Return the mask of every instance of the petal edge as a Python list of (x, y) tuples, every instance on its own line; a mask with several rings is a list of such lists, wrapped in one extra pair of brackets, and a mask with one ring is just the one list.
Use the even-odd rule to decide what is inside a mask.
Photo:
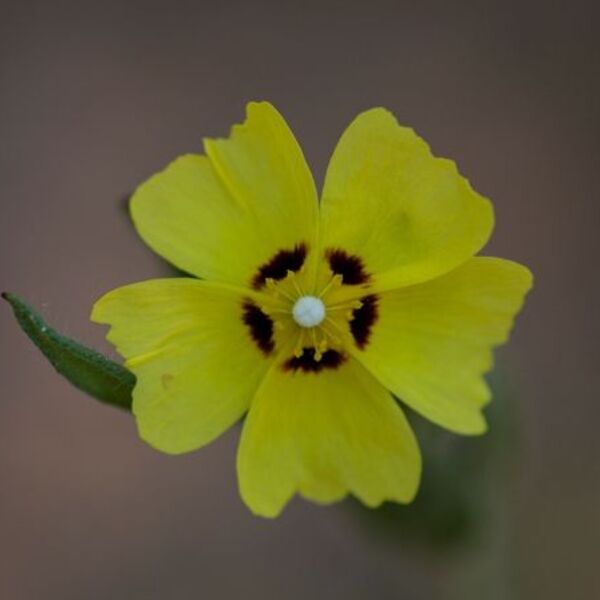
[(494, 225), (493, 209), (490, 201), (474, 191), (468, 181), (460, 175), (453, 161), (433, 156), (426, 142), (408, 128), (400, 126), (393, 115), (385, 109), (375, 108), (358, 115), (342, 135), (328, 166), (322, 198), (322, 243), (325, 248), (339, 248), (356, 255), (364, 261), (367, 269), (375, 278), (375, 287), (381, 291), (426, 281), (451, 270), (466, 261), (480, 250), (488, 240)]

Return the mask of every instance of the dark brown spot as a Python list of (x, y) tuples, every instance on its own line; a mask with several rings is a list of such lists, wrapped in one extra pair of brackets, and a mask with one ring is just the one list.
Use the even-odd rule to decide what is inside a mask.
[(292, 250), (282, 250), (277, 253), (266, 263), (261, 266), (252, 280), (252, 288), (259, 289), (263, 287), (267, 279), (271, 278), (275, 280), (280, 280), (285, 278), (288, 271), (298, 272), (306, 260), (307, 246), (303, 243), (296, 245)]
[(369, 341), (373, 325), (378, 320), (378, 297), (375, 295), (369, 295), (361, 298), (362, 306), (353, 311), (353, 317), (350, 323), (350, 328), (357, 345), (360, 349), (364, 349)]
[(342, 275), (343, 279), (343, 284), (350, 285), (355, 285), (368, 282), (370, 278), (361, 259), (357, 256), (351, 255), (340, 249), (329, 249), (326, 254), (330, 267), (334, 274)]
[(251, 336), (261, 351), (266, 355), (270, 354), (274, 350), (273, 329), (273, 322), (270, 317), (265, 314), (250, 300), (245, 300), (242, 306), (243, 312), (243, 321), (247, 326)]
[(308, 347), (303, 349), (303, 354), (299, 357), (293, 356), (284, 363), (282, 367), (284, 371), (296, 371), (300, 370), (306, 373), (317, 373), (325, 369), (335, 369), (345, 362), (346, 356), (334, 350), (326, 350), (323, 354), (320, 361), (315, 360), (315, 349)]

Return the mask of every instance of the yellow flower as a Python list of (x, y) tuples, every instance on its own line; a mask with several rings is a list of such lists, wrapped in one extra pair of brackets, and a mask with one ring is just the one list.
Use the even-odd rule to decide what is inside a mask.
[(141, 437), (157, 449), (173, 454), (188, 452), (208, 444), (248, 412), (238, 449), (237, 468), (241, 497), (255, 514), (275, 517), (296, 492), (318, 503), (332, 503), (351, 493), (370, 507), (385, 501), (411, 502), (418, 488), (421, 466), (419, 448), (404, 415), (392, 394), (431, 421), (460, 434), (481, 434), (487, 427), (481, 411), (491, 397), (482, 375), (492, 367), (492, 348), (504, 342), (531, 282), (530, 272), (520, 264), (496, 258), (474, 256), (488, 240), (494, 221), (491, 203), (474, 191), (449, 160), (433, 157), (426, 143), (381, 107), (360, 114), (343, 134), (329, 165), (320, 202), (305, 158), (288, 126), (273, 105), (250, 102), (245, 123), (234, 127), (229, 139), (205, 140), (205, 155), (184, 155), (140, 186), (131, 200), (131, 214), (139, 234), (155, 251), (181, 269), (200, 278), (170, 278), (136, 283), (109, 292), (94, 305), (92, 320), (112, 325), (108, 335), (137, 377), (132, 403)]

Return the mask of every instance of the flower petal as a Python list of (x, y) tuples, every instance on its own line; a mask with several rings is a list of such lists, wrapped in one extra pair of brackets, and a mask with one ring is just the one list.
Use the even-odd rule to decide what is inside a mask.
[(379, 317), (372, 330), (372, 335), (364, 350), (354, 350), (355, 355), (378, 379), (400, 399), (427, 418), (448, 429), (465, 434), (478, 434), (486, 430), (486, 424), (480, 409), (490, 400), (490, 391), (482, 375), (493, 366), (492, 348), (506, 341), (515, 316), (522, 306), (524, 296), (531, 286), (532, 278), (528, 269), (512, 261), (477, 256), (455, 270), (432, 281), (382, 294), (378, 306)]
[(299, 146), (283, 118), (269, 103), (248, 103), (246, 123), (234, 127), (228, 140), (205, 140), (206, 156), (194, 155), (182, 156), (138, 188), (131, 201), (131, 214), (138, 232), (150, 247), (182, 270), (204, 278), (248, 285), (259, 268), (281, 250), (291, 250), (301, 242), (310, 246), (316, 233), (318, 206), (314, 182)]
[(112, 325), (108, 336), (138, 379), (133, 394), (133, 411), (136, 417), (141, 437), (154, 447), (169, 453), (181, 453), (201, 447), (213, 440), (243, 415), (270, 362), (253, 343), (242, 320), (242, 298), (221, 286), (191, 279), (154, 280), (133, 284), (109, 292), (95, 304), (91, 320)]
[(415, 496), (420, 476), (420, 453), (413, 434), (400, 408), (387, 391), (357, 362), (350, 360), (335, 370), (323, 370), (318, 373), (286, 372), (279, 366), (274, 366), (257, 392), (245, 423), (238, 453), (238, 474), (241, 496), (252, 511), (262, 516), (275, 517), (296, 491), (309, 499), (322, 503), (334, 502), (351, 492), (367, 505), (376, 506), (385, 500), (408, 502)]
[(389, 289), (425, 281), (453, 269), (475, 254), (487, 241), (493, 227), (493, 212), (490, 202), (475, 192), (464, 178), (460, 176), (453, 161), (433, 157), (427, 144), (410, 129), (399, 126), (393, 115), (380, 107), (361, 114), (352, 122), (339, 141), (327, 171), (322, 198), (322, 242), (324, 249), (339, 249), (362, 258), (367, 272), (375, 275), (375, 288)]

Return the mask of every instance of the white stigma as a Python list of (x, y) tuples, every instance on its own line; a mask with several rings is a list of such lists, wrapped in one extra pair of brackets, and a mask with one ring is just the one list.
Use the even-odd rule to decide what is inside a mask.
[(324, 303), (319, 298), (312, 296), (301, 296), (296, 302), (293, 307), (292, 313), (294, 319), (300, 326), (308, 328), (316, 326), (320, 324), (324, 320), (326, 311)]

